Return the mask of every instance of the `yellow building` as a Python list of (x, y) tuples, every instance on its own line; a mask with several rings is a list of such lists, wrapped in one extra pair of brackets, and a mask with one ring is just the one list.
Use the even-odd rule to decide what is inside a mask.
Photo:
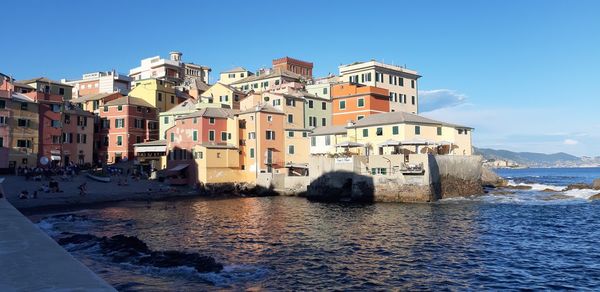
[(240, 169), (240, 156), (238, 148), (234, 145), (223, 145), (203, 143), (199, 144), (194, 147), (195, 158), (194, 161), (198, 170), (198, 181), (204, 183), (220, 183), (243, 182), (254, 182), (255, 178), (253, 174), (244, 171)]
[(200, 101), (197, 105), (198, 108), (209, 107), (219, 107), (235, 109), (240, 109), (240, 100), (242, 99), (247, 95), (245, 93), (232, 86), (221, 83), (217, 83), (213, 85), (201, 95)]
[(253, 73), (242, 67), (236, 67), (234, 68), (220, 73), (219, 79), (219, 83), (227, 84), (227, 85), (237, 81), (241, 80), (250, 76), (254, 75)]
[(315, 129), (311, 135), (311, 155), (341, 153), (347, 151), (362, 155), (404, 154), (417, 153), (427, 153), (451, 155), (472, 155), (472, 128), (433, 120), (417, 115), (404, 112), (391, 112), (372, 115), (360, 120), (355, 123), (342, 126)]
[(158, 109), (159, 112), (167, 111), (176, 106), (185, 99), (177, 94), (173, 84), (167, 81), (151, 78), (147, 79), (132, 81), (132, 90), (130, 91), (129, 96), (136, 97), (142, 99)]

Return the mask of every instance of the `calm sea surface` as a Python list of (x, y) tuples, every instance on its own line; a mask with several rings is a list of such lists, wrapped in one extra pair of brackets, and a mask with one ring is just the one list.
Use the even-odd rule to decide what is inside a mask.
[(531, 190), (460, 199), (445, 200), (431, 204), (386, 204), (356, 205), (314, 203), (295, 197), (241, 198), (214, 200), (200, 199), (183, 201), (144, 203), (124, 203), (105, 208), (77, 211), (73, 218), (48, 215), (34, 215), (29, 217), (53, 237), (64, 231), (105, 235), (125, 234), (138, 236), (154, 250), (176, 250), (194, 252), (212, 256), (225, 265), (224, 272), (203, 274), (186, 267), (168, 269), (150, 268), (127, 264), (114, 264), (99, 254), (96, 248), (66, 247), (73, 255), (118, 289), (124, 291), (185, 291), (259, 289), (268, 290), (316, 290), (320, 289), (363, 290), (399, 288), (405, 290), (436, 290), (446, 288), (454, 290), (539, 289), (600, 290), (600, 201), (587, 201), (594, 191), (541, 192), (548, 188), (560, 190), (569, 183), (588, 182), (600, 176), (600, 168), (584, 169), (541, 169), (501, 170), (498, 174), (511, 179), (511, 184), (526, 184), (532, 186)]

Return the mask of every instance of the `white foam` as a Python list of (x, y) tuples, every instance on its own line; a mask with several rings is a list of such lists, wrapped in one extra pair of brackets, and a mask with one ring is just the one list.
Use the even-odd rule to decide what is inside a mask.
[(547, 189), (548, 189), (556, 191), (561, 191), (565, 189), (567, 187), (563, 186), (558, 186), (542, 184), (532, 183), (534, 184), (520, 183), (516, 184), (513, 180), (509, 180), (508, 185), (511, 186), (527, 186), (531, 187), (531, 191), (541, 191)]
[(599, 193), (599, 191), (598, 190), (588, 189), (572, 189), (574, 190), (569, 190), (564, 192), (564, 195), (576, 198), (583, 199), (588, 199), (592, 196)]

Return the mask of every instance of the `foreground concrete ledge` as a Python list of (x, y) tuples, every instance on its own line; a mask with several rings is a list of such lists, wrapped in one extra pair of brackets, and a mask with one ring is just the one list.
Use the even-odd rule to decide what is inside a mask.
[(51, 238), (38, 228), (4, 199), (0, 199), (0, 291), (117, 291), (68, 253)]

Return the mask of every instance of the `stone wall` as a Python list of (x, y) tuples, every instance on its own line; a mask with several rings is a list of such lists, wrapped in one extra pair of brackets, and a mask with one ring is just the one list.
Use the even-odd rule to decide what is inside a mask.
[(446, 198), (470, 196), (475, 195), (479, 195), (484, 193), (482, 186), (481, 176), (482, 176), (482, 156), (435, 156), (435, 160), (438, 169), (440, 185), (440, 199)]

